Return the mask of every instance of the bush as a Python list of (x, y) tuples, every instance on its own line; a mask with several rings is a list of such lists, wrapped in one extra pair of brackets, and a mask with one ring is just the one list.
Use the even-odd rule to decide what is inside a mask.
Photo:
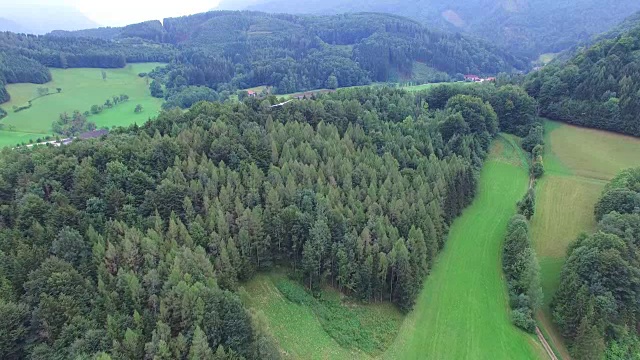
[(522, 329), (531, 333), (535, 333), (536, 324), (534, 319), (532, 318), (530, 309), (525, 308), (520, 308), (512, 311), (511, 318), (513, 324), (518, 327)]
[(532, 166), (531, 172), (535, 179), (537, 179), (541, 178), (544, 174), (544, 167), (541, 161), (536, 161)]
[(22, 106), (14, 106), (13, 109), (15, 113), (26, 110), (32, 107), (32, 102), (30, 101), (29, 100), (28, 105)]
[(518, 211), (519, 214), (525, 216), (527, 219), (531, 219), (535, 212), (535, 192), (532, 187), (527, 193), (522, 200), (517, 203)]
[(303, 305), (307, 305), (311, 306), (315, 301), (312, 295), (309, 294), (303, 287), (296, 283), (288, 279), (284, 280), (284, 279), (276, 282), (276, 288), (290, 301), (296, 304)]

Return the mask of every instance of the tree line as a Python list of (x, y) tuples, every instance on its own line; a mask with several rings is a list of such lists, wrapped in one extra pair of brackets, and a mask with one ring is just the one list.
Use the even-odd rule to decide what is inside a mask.
[(623, 171), (607, 185), (595, 208), (595, 216), (598, 221), (596, 233), (581, 235), (568, 249), (566, 262), (562, 270), (559, 288), (551, 304), (554, 321), (570, 344), (570, 348), (575, 358), (584, 359), (634, 359), (640, 351), (640, 340), (637, 327), (640, 311), (640, 262), (637, 257), (640, 241), (640, 169), (636, 168)]
[[(2, 150), (0, 176), (0, 318), (0, 357), (67, 358), (102, 356), (106, 358), (157, 358), (274, 359), (280, 356), (271, 336), (254, 314), (244, 308), (235, 292), (241, 282), (276, 264), (287, 265), (310, 289), (329, 284), (363, 301), (391, 301), (406, 311), (410, 309), (438, 251), (445, 245), (448, 226), (474, 197), (478, 172), (490, 140), (498, 130), (498, 119), (490, 104), (470, 95), (453, 96), (442, 110), (431, 109), (418, 95), (394, 89), (356, 89), (323, 96), (319, 100), (297, 101), (272, 109), (275, 98), (225, 103), (198, 103), (187, 112), (165, 111), (153, 122), (114, 131), (104, 140), (78, 141), (63, 147), (38, 146), (32, 149)], [(449, 127), (451, 120), (461, 127)]]
[(512, 322), (517, 326), (529, 332), (534, 333), (536, 327), (535, 314), (542, 302), (542, 291), (540, 281), (540, 269), (537, 257), (531, 242), (527, 218), (522, 215), (516, 215), (508, 222), (507, 233), (503, 247), (502, 262), (502, 267), (506, 277), (511, 309)]

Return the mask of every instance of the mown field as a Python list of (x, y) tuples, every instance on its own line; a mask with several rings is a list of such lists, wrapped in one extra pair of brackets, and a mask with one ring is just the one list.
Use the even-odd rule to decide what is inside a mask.
[(539, 318), (551, 335), (551, 340), (563, 358), (569, 358), (568, 354), (552, 325), (550, 311), (548, 306), (558, 286), (567, 248), (580, 233), (593, 231), (596, 225), (593, 213), (594, 207), (607, 181), (622, 169), (640, 165), (640, 139), (597, 130), (581, 128), (547, 120), (545, 124), (545, 175), (537, 185), (536, 213), (531, 222), (532, 239), (540, 261), (544, 299), (544, 306)]
[(478, 194), (474, 202), (452, 226), (447, 244), (428, 279), (414, 309), (407, 317), (393, 345), (384, 356), (389, 359), (540, 359), (546, 356), (534, 337), (519, 330), (511, 324), (506, 288), (501, 269), (501, 253), (508, 220), (515, 212), (515, 204), (527, 190), (528, 178), (526, 165), (522, 163), (519, 151), (502, 137), (494, 143), (491, 155), (482, 169)]
[[(153, 63), (128, 64), (124, 69), (106, 69), (107, 78), (103, 81), (101, 69), (51, 69), (53, 80), (46, 84), (10, 84), (7, 88), (11, 96), (11, 101), (0, 105), (8, 114), (0, 123), (4, 124), (4, 128), (0, 133), (0, 146), (11, 146), (15, 144), (51, 134), (51, 126), (61, 112), (88, 111), (93, 104), (100, 105), (104, 104), (105, 100), (115, 95), (128, 94), (130, 100), (88, 118), (99, 127), (125, 126), (135, 123), (143, 123), (150, 117), (156, 116), (162, 103), (162, 99), (151, 98), (146, 79), (137, 76), (142, 72), (147, 72), (163, 64)], [(34, 99), (31, 108), (16, 113), (12, 110), (14, 106), (20, 107), (26, 105), (30, 99), (37, 97), (38, 87), (48, 87), (52, 95)], [(142, 104), (144, 111), (136, 115), (134, 111), (137, 104)], [(62, 88), (62, 93), (56, 93), (56, 88)]]

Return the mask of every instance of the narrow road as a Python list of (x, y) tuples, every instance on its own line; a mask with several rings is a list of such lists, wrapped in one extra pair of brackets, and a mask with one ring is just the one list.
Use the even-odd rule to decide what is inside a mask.
[(558, 359), (550, 346), (544, 337), (542, 333), (538, 327), (536, 327), (536, 333), (540, 342), (543, 346), (548, 355), (551, 360), (558, 360)]

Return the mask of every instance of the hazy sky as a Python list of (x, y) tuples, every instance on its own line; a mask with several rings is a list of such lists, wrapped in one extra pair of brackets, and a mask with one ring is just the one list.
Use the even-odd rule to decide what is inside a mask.
[(47, 4), (52, 5), (61, 5), (63, 4), (73, 6), (82, 12), (88, 17), (102, 26), (120, 26), (143, 21), (155, 19), (161, 20), (166, 17), (172, 17), (185, 15), (202, 12), (210, 10), (218, 5), (219, 0), (16, 0), (0, 0), (0, 5), (13, 3), (21, 6), (30, 5), (35, 5), (34, 11), (37, 11), (37, 5)]

